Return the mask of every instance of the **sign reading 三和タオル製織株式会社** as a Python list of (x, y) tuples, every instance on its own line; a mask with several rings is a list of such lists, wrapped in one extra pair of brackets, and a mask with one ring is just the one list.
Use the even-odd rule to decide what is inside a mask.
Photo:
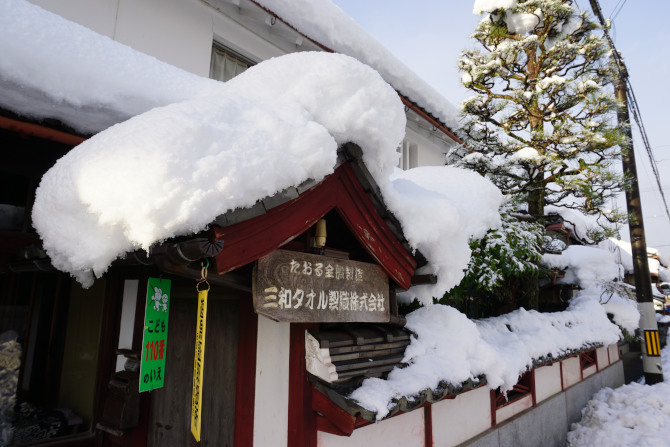
[(148, 278), (146, 304), (140, 373), (140, 392), (148, 391), (163, 387), (167, 346), (170, 289), (171, 285), (170, 280), (157, 278)]
[(254, 308), (257, 313), (278, 321), (297, 322), (388, 322), (390, 317), (388, 276), (378, 265), (284, 250), (277, 250), (259, 259), (254, 271), (253, 292)]

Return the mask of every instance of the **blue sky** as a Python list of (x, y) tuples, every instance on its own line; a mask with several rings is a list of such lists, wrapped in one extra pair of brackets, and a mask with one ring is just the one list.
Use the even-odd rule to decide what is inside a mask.
[[(460, 84), (456, 61), (461, 50), (474, 45), (469, 37), (480, 17), (472, 14), (473, 0), (446, 1), (442, 0), (421, 0), (413, 2), (394, 0), (333, 0), (342, 9), (414, 71), (421, 76), (453, 103), (457, 104), (470, 95)], [(670, 15), (670, 2), (661, 0), (599, 0), (605, 17), (610, 17), (615, 10), (623, 6), (614, 19), (613, 36), (617, 47), (624, 56), (649, 140), (659, 169), (666, 199), (670, 202), (670, 111), (667, 105), (670, 99), (670, 83), (665, 82), (670, 69), (670, 34), (667, 30), (667, 19)], [(648, 245), (670, 254), (670, 221), (665, 214), (656, 185), (652, 177), (647, 155), (634, 128), (634, 138), (647, 240)], [(589, 0), (578, 0), (579, 6), (590, 11)]]

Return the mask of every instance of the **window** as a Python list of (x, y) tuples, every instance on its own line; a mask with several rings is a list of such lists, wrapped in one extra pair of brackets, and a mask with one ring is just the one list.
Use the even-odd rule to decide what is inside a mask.
[(403, 170), (407, 170), (418, 166), (418, 148), (417, 144), (409, 142), (408, 140), (404, 140), (398, 148), (398, 152), (400, 156), (398, 167)]
[(225, 82), (240, 74), (256, 63), (242, 56), (229, 49), (223, 47), (215, 43), (212, 48), (212, 54), (210, 66), (210, 78)]

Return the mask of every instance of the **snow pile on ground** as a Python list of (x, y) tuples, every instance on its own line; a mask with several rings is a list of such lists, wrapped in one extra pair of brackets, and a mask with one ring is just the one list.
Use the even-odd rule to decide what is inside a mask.
[(459, 111), (432, 87), (407, 67), (387, 49), (372, 37), (350, 17), (329, 0), (259, 0), (258, 2), (272, 11), (304, 34), (331, 49), (337, 52), (349, 55), (370, 66), (380, 73), (382, 77), (398, 91), (451, 128), (459, 128)]
[(579, 423), (573, 424), (568, 436), (568, 447), (590, 447), (597, 446), (620, 447), (652, 447), (667, 446), (670, 438), (670, 345), (666, 345), (661, 354), (665, 381), (651, 386), (635, 383), (631, 383), (615, 389), (605, 388), (596, 393), (583, 411), (583, 417)]
[(611, 252), (595, 247), (590, 246), (570, 245), (560, 254), (544, 254), (542, 257), (542, 262), (545, 266), (558, 269), (565, 272), (565, 277), (557, 279), (556, 283), (563, 284), (573, 284), (585, 288), (595, 285), (602, 281), (614, 280), (619, 278), (622, 273), (615, 257)]
[(385, 380), (376, 378), (367, 379), (350, 397), (357, 401), (363, 407), (376, 412), (378, 420), (384, 418), (393, 404), (393, 400), (406, 396), (411, 397), (427, 389), (437, 389), (441, 381), (457, 386), (468, 380), (484, 376), (490, 389), (510, 390), (523, 372), (532, 367), (533, 361), (550, 355), (556, 358), (587, 346), (617, 343), (621, 335), (619, 327), (609, 321), (605, 310), (598, 301), (589, 297), (574, 299), (566, 311), (553, 313), (542, 313), (521, 309), (503, 316), (474, 321), (449, 306), (435, 305), (421, 308), (407, 316), (407, 328), (416, 333), (407, 349), (403, 360), (409, 366), (394, 369)]
[[(426, 251), (430, 271), (441, 274), (439, 285), (416, 292), (426, 302), (459, 282), (470, 255), (468, 239), (499, 223), (500, 192), (487, 180), (469, 172), (443, 167), (402, 175), (390, 182), (398, 157), (396, 150), (403, 138), (406, 121), (403, 105), (397, 94), (376, 71), (346, 55), (326, 53), (296, 53), (262, 62), (225, 84), (195, 77), (170, 68), (164, 81), (166, 65), (19, 0), (3, 2), (0, 17), (23, 39), (9, 39), (6, 28), (0, 27), (1, 40), (12, 57), (24, 51), (32, 57), (17, 58), (21, 71), (10, 62), (0, 66), (0, 80), (28, 77), (26, 83), (57, 102), (72, 98), (64, 107), (86, 116), (90, 107), (138, 113), (161, 103), (177, 102), (153, 109), (98, 133), (67, 154), (48, 171), (37, 190), (32, 220), (55, 267), (73, 274), (83, 285), (91, 285), (94, 276), (101, 276), (113, 260), (139, 248), (147, 250), (156, 242), (204, 230), (215, 217), (232, 209), (250, 207), (259, 200), (310, 179), (319, 181), (334, 170), (337, 146), (350, 141), (363, 148), (363, 160), (415, 248)], [(151, 100), (153, 89), (179, 91), (179, 95), (166, 95), (156, 100), (139, 101), (145, 87)], [(130, 79), (136, 83), (127, 97), (98, 91), (124, 92)], [(95, 88), (81, 78), (106, 80)], [(26, 113), (41, 116), (36, 102)], [(436, 211), (446, 219), (439, 226), (434, 223)], [(12, 98), (0, 98), (1, 103), (13, 109)], [(109, 73), (120, 73), (117, 86)]]
[(220, 87), (221, 83), (197, 76), (148, 56), (22, 0), (2, 0), (0, 4), (0, 46), (2, 53), (0, 60), (0, 106), (33, 118), (57, 118), (77, 131), (86, 134), (94, 133), (150, 109), (191, 98), (205, 96), (211, 91)]

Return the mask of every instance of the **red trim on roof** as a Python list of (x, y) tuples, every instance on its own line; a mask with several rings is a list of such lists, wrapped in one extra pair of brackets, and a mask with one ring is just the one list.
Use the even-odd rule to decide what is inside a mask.
[(431, 116), (411, 101), (399, 93), (400, 98), (404, 104), (430, 123), (448, 136), (453, 140), (459, 144), (464, 145), (465, 143), (460, 139), (456, 136), (441, 123), (436, 119)]
[(215, 258), (217, 274), (223, 274), (247, 264), (273, 251), (305, 231), (331, 210), (336, 209), (350, 230), (365, 249), (397, 284), (405, 289), (409, 288), (412, 276), (417, 266), (416, 262), (391, 231), (358, 181), (350, 161), (340, 166), (336, 171), (310, 190), (304, 192), (297, 198), (269, 210), (265, 214), (227, 227), (214, 229), (216, 239), (225, 241), (223, 249)]
[(75, 146), (86, 140), (86, 138), (50, 128), (41, 125), (20, 121), (5, 117), (0, 116), (0, 128), (5, 129), (22, 134), (41, 138)]
[(238, 344), (236, 379), (234, 434), (233, 447), (241, 447), (253, 445), (254, 415), (256, 380), (256, 363), (258, 315), (254, 313), (251, 299), (239, 299)]

